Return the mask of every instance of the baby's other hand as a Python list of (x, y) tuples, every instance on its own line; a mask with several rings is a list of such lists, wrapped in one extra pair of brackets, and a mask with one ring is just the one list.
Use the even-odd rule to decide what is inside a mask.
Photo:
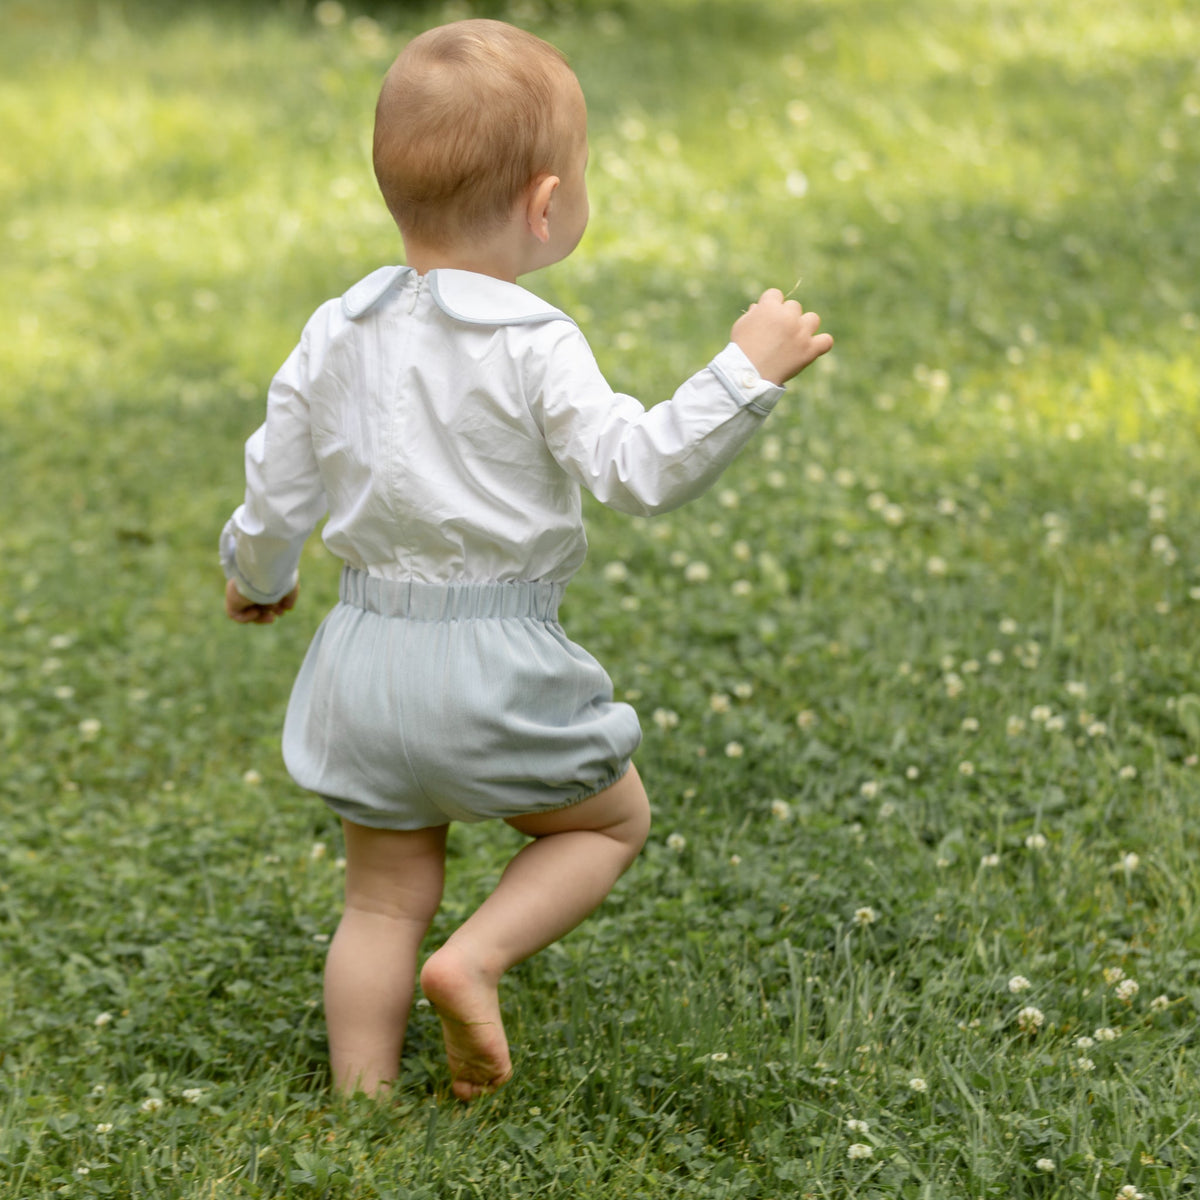
[(229, 580), (226, 587), (225, 608), (228, 617), (238, 623), (270, 624), (279, 616), (293, 608), (297, 599), (299, 588), (299, 583), (284, 597), (270, 605), (259, 604), (243, 596), (236, 586), (233, 580)]
[(804, 311), (797, 301), (785, 300), (780, 289), (768, 289), (733, 326), (730, 339), (741, 348), (763, 378), (781, 386), (833, 347), (833, 339), (829, 334), (817, 333), (821, 321), (816, 313)]

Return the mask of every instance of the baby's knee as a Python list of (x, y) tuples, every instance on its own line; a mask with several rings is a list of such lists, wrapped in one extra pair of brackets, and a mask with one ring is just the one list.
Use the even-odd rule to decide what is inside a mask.
[(649, 835), (652, 821), (650, 805), (645, 789), (633, 768), (619, 786), (623, 791), (620, 816), (607, 832), (628, 848), (630, 862), (641, 851)]

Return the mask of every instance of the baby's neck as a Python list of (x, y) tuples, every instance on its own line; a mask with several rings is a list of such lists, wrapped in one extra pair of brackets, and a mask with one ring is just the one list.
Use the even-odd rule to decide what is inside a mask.
[(486, 244), (468, 247), (436, 247), (423, 245), (406, 238), (405, 243), (407, 264), (423, 276), (433, 269), (456, 269), (489, 276), (514, 284), (520, 271), (516, 256), (508, 252), (507, 247)]

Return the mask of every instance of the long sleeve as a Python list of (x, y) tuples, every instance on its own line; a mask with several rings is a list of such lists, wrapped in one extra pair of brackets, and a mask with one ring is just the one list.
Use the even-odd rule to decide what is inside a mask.
[(327, 510), (327, 501), (313, 447), (308, 404), (305, 395), (306, 351), (303, 339), (277, 374), (269, 389), (266, 421), (247, 441), (245, 451), (246, 490), (244, 499), (225, 526), (220, 539), (221, 562), (226, 574), (247, 598), (263, 605), (275, 602), (294, 588), (303, 544)]
[(612, 391), (603, 378), (582, 336), (574, 329), (560, 333), (562, 343), (550, 360), (538, 414), (548, 447), (563, 470), (609, 507), (634, 515), (651, 515), (681, 506), (710, 487), (757, 430), (784, 390), (760, 377), (748, 358), (733, 342), (677, 390), (671, 399), (647, 409), (635, 398)]

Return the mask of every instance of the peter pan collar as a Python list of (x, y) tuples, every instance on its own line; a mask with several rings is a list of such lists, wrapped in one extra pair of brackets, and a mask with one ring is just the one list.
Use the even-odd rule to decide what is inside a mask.
[[(447, 316), (466, 324), (494, 326), (537, 323), (558, 320), (572, 321), (570, 317), (520, 286), (477, 273), (452, 269), (437, 269), (429, 272), (426, 278), (431, 298)], [(414, 269), (406, 266), (379, 268), (351, 287), (341, 298), (342, 309), (348, 319), (357, 320), (389, 296), (396, 294), (418, 277)]]

